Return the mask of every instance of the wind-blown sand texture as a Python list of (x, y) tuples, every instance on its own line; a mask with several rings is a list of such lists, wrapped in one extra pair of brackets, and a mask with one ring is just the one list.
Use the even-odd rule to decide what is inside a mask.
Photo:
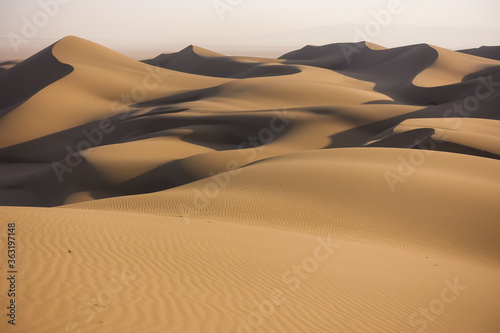
[[(15, 328), (2, 317), (1, 332), (465, 332), (500, 332), (500, 147), (500, 55), (495, 47), (456, 52), (425, 44), (389, 49), (370, 43), (337, 44), (304, 47), (276, 59), (226, 56), (195, 46), (140, 62), (78, 37), (67, 37), (24, 61), (0, 64), (0, 249), (5, 254), (7, 223), (17, 223), (17, 315)], [(2, 309), (8, 305), (2, 276)]]

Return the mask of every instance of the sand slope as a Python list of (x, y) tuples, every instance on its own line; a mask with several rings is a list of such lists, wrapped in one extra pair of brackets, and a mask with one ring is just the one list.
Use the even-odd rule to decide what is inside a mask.
[[(295, 233), (193, 219), (188, 226), (182, 219), (149, 215), (58, 209), (2, 208), (2, 227), (10, 220), (17, 220), (20, 243), (19, 259), (25, 269), (19, 274), (20, 305), (17, 332), (305, 332), (413, 332), (424, 328), (429, 332), (494, 332), (500, 323), (496, 314), (499, 304), (498, 268), (481, 266), (427, 253), (410, 253)], [(444, 303), (444, 309), (433, 314), (429, 308)], [(417, 312), (421, 308), (428, 312), (432, 321)], [(448, 288), (450, 284), (460, 286), (454, 292)], [(293, 272), (294, 266), (300, 268), (299, 275)]]
[(453, 84), (461, 82), (465, 76), (471, 73), (480, 71), (488, 67), (495, 66), (500, 66), (500, 61), (487, 59), (464, 54), (464, 55), (457, 54), (456, 52), (434, 46), (431, 46), (439, 52), (438, 58), (431, 67), (420, 73), (413, 81), (414, 85), (425, 87), (434, 87)]
[[(311, 151), (266, 160), (247, 167), (169, 190), (146, 195), (117, 198), (73, 205), (68, 207), (147, 213), (151, 214), (236, 222), (292, 231), (319, 234), (403, 247), (415, 246), (452, 255), (499, 263), (500, 259), (500, 248), (497, 243), (500, 227), (496, 221), (498, 211), (495, 207), (495, 198), (500, 192), (500, 178), (497, 174), (500, 161), (440, 152), (414, 154), (410, 149), (354, 148)], [(410, 165), (413, 160), (420, 160), (422, 165)]]

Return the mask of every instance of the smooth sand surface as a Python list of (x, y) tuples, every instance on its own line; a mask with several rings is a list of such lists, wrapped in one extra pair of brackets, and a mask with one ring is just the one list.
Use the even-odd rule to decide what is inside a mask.
[[(2, 318), (0, 332), (328, 332), (435, 332), (500, 332), (500, 209), (497, 202), (500, 194), (500, 63), (491, 56), (493, 49), (456, 52), (425, 44), (390, 49), (370, 43), (307, 46), (278, 58), (230, 57), (195, 46), (140, 62), (93, 43), (70, 35), (22, 62), (0, 64), (0, 86), (6, 97), (0, 103), (0, 251), (6, 253), (8, 223), (16, 222), (17, 266), (16, 327)], [(2, 275), (1, 307), (7, 307), (6, 284)]]
[(495, 66), (500, 66), (500, 61), (466, 54), (460, 55), (459, 53), (438, 47), (431, 46), (439, 52), (438, 58), (433, 65), (418, 75), (413, 81), (416, 86), (427, 87), (435, 87), (460, 83), (465, 76), (471, 73), (480, 71), (488, 67)]

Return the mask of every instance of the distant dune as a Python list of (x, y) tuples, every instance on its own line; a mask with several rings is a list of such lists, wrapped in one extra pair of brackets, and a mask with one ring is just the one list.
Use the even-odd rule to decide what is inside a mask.
[(469, 49), (458, 51), (460, 52), (477, 56), (485, 58), (488, 58), (496, 60), (500, 60), (500, 46), (481, 46), (483, 47), (473, 49)]
[[(18, 332), (485, 332), (500, 332), (500, 206), (500, 57), (496, 46), (457, 52), (424, 43), (390, 49), (368, 42), (307, 46), (274, 59), (238, 56), (230, 57), (192, 45), (176, 53), (165, 54), (140, 62), (81, 38), (68, 36), (25, 60), (0, 63), (0, 237), (0, 247), (5, 251), (7, 223), (15, 222), (18, 236)], [(2, 319), (0, 331), (12, 328)]]
[(287, 66), (273, 65), (271, 59), (263, 59), (260, 62), (258, 58), (250, 58), (246, 61), (240, 57), (227, 57), (217, 53), (192, 45), (177, 53), (169, 54), (162, 54), (155, 58), (142, 61), (145, 63), (156, 66), (182, 72), (200, 75), (230, 78), (247, 78), (269, 76), (293, 74), (300, 73), (299, 69), (293, 66)]

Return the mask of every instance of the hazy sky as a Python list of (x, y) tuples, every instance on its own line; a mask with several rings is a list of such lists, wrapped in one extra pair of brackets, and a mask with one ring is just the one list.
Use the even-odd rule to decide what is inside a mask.
[[(294, 45), (360, 40), (355, 31), (364, 31), (371, 22), (372, 35), (365, 39), (394, 46), (428, 41), (446, 47), (476, 47), (483, 44), (500, 45), (500, 1), (494, 0), (181, 0), (0, 0), (0, 59), (24, 58), (67, 35), (75, 35), (97, 42), (126, 53), (155, 55), (159, 51), (172, 51), (193, 43), (215, 49), (225, 48), (230, 52), (243, 48), (285, 48)], [(376, 19), (373, 12), (388, 11), (391, 1), (400, 2), (398, 13), (390, 15), (390, 25), (386, 27), (383, 20), (373, 26)], [(302, 31), (295, 40), (292, 32)]]

